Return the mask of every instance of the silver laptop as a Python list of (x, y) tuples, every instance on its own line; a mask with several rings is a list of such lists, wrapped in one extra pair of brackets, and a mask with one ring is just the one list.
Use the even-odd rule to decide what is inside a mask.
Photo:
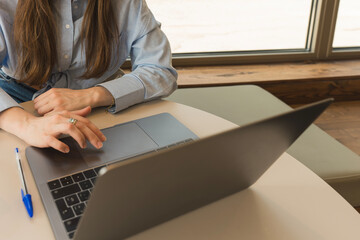
[(51, 149), (27, 148), (26, 155), (51, 223), (56, 239), (123, 239), (188, 212), (251, 186), (302, 133), (333, 100), (329, 99), (206, 138), (200, 140), (188, 129), (169, 114), (161, 114), (127, 123), (103, 130), (108, 140), (101, 151), (91, 148), (82, 151), (70, 138), (64, 139), (72, 148), (71, 155), (63, 154)]

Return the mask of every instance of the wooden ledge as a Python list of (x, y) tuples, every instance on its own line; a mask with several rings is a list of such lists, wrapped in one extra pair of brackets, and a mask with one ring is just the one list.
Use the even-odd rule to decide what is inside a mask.
[(179, 77), (178, 82), (179, 88), (194, 87), (217, 86), (251, 84), (257, 85), (267, 90), (289, 104), (306, 103), (329, 97), (333, 97), (337, 100), (360, 100), (360, 60), (347, 60), (345, 61), (317, 62), (287, 63), (275, 64), (246, 65), (195, 67), (178, 68)]

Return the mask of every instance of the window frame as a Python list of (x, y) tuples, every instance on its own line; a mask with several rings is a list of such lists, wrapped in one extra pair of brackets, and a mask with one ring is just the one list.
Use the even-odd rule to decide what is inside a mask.
[(312, 5), (309, 22), (307, 41), (304, 49), (291, 49), (252, 51), (213, 52), (199, 53), (177, 53), (173, 54), (173, 64), (175, 67), (184, 66), (218, 65), (271, 63), (284, 62), (309, 61), (334, 60), (345, 59), (355, 59), (360, 58), (360, 48), (332, 48), (338, 11), (340, 0), (313, 0)]

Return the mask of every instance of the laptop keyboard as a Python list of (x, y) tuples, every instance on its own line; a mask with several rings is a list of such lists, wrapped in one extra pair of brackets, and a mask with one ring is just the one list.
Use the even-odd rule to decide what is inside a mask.
[[(96, 181), (98, 175), (101, 168), (108, 166), (110, 164), (107, 164), (99, 166), (71, 175), (62, 177), (48, 182), (48, 186), (51, 192), (53, 198), (57, 207), (66, 230), (70, 239), (72, 239), (80, 219), (86, 207), (88, 199), (90, 198), (93, 187)], [(158, 151), (175, 146), (192, 141), (194, 139), (189, 139), (155, 150)]]
[(68, 176), (53, 180), (47, 183), (59, 212), (62, 220), (66, 229), (69, 234), (69, 238), (73, 238), (74, 232), (83, 213), (95, 182), (99, 172), (101, 168), (107, 165), (104, 165), (91, 169)]

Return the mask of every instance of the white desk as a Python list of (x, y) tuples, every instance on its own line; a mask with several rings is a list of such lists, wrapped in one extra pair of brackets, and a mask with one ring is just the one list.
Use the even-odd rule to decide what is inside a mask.
[[(360, 233), (360, 215), (338, 194), (322, 180), (288, 154), (284, 154), (265, 174), (258, 182), (249, 189), (243, 191), (136, 235), (131, 239), (277, 239), (359, 239)], [(34, 208), (34, 219), (29, 218), (20, 197), (20, 183), (14, 155), (14, 148), (19, 147), (21, 151), (21, 157), (25, 160), (24, 150), (27, 145), (22, 141), (0, 129), (0, 192), (0, 239), (54, 239), (52, 231), (27, 163), (23, 163), (29, 191), (32, 195)], [(179, 104), (163, 101), (158, 101), (136, 106), (116, 115), (106, 113), (101, 109), (95, 111), (90, 118), (97, 126), (101, 128), (162, 112), (169, 112), (201, 138), (236, 126), (223, 119), (199, 110)], [(32, 105), (27, 103), (25, 107), (31, 111)]]

